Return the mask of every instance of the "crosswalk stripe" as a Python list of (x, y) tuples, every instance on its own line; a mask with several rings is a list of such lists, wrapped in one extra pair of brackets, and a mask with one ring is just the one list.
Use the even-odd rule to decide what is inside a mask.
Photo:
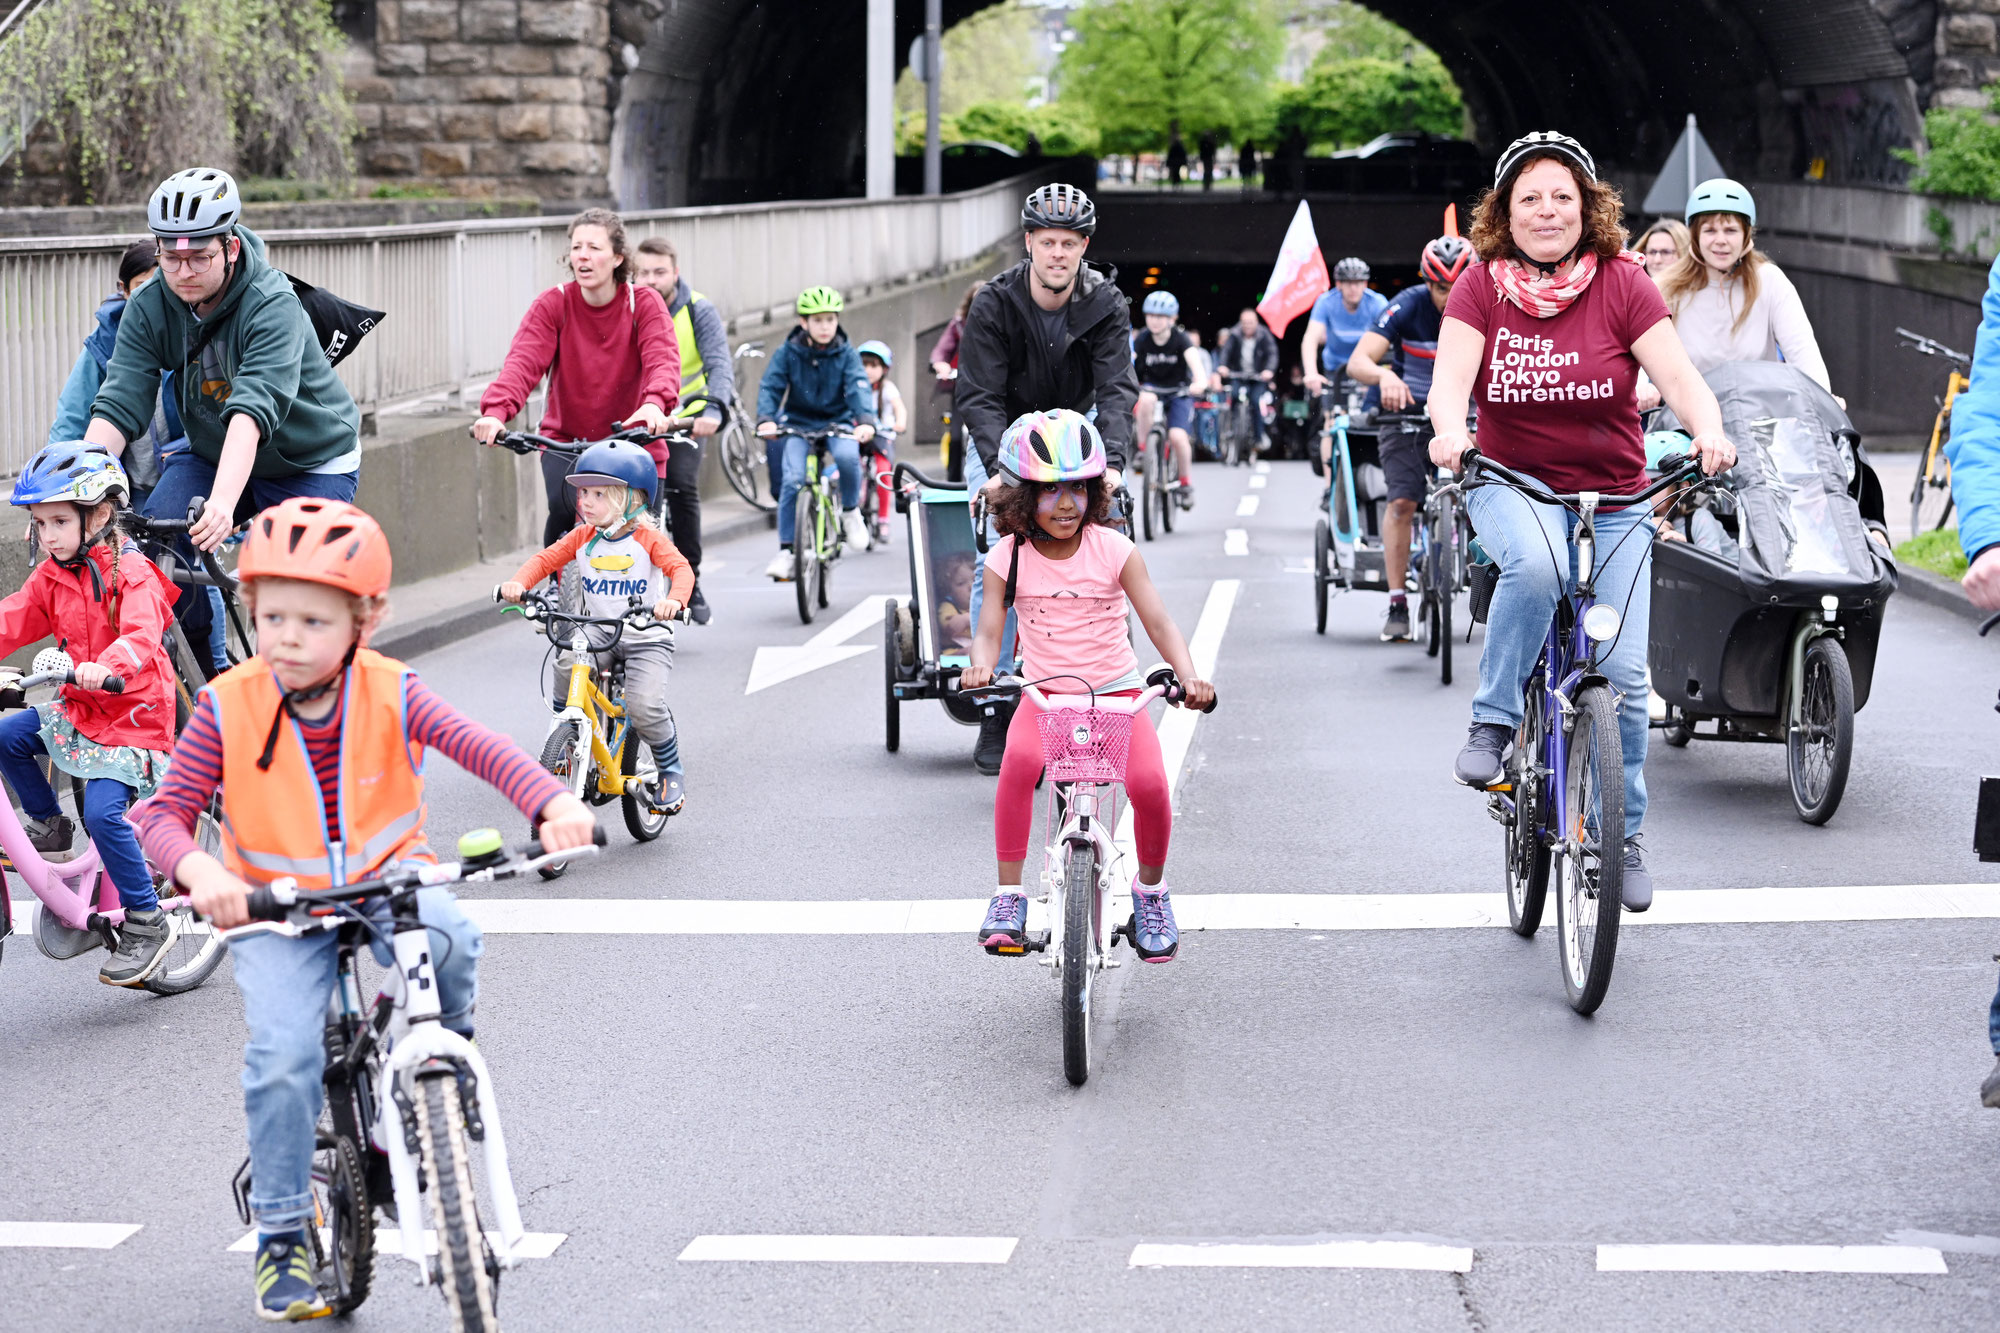
[(790, 1262), (1007, 1264), (1018, 1242), (1016, 1238), (983, 1237), (860, 1235), (704, 1235), (695, 1238), (677, 1257), (684, 1262)]
[(1266, 474), (1253, 474), (1248, 481), (1248, 485), (1250, 489), (1263, 489), (1267, 486), (1268, 478)]
[[(511, 1254), (514, 1259), (546, 1259), (551, 1257), (567, 1238), (567, 1233), (546, 1233), (526, 1232)], [(375, 1231), (375, 1246), (377, 1254), (396, 1257), (402, 1256), (400, 1229), (391, 1223), (379, 1222)], [(258, 1233), (252, 1230), (227, 1247), (228, 1253), (253, 1253), (257, 1249)], [(439, 1250), (435, 1230), (426, 1229), (423, 1234), (424, 1254), (435, 1255)], [(487, 1240), (497, 1253), (507, 1252), (504, 1239), (499, 1232), (487, 1232)]]
[(1948, 1271), (1940, 1250), (1928, 1246), (1901, 1246), (1659, 1244), (1655, 1245), (1601, 1245), (1596, 1248), (1598, 1272), (1738, 1272), (1944, 1274)]
[(1466, 1273), (1474, 1262), (1472, 1248), (1424, 1242), (1377, 1240), (1282, 1244), (1278, 1243), (1139, 1244), (1132, 1250), (1128, 1267), (1234, 1267), (1400, 1269)]
[(63, 1222), (0, 1222), (0, 1248), (112, 1249), (142, 1229), (139, 1224), (118, 1224)]

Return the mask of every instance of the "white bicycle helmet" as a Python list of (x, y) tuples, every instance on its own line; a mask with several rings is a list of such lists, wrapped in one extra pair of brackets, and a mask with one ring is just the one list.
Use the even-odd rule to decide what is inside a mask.
[(149, 230), (162, 241), (191, 241), (226, 235), (241, 218), (241, 201), (236, 182), (229, 173), (216, 168), (196, 167), (175, 173), (160, 184), (152, 194), (147, 207)]

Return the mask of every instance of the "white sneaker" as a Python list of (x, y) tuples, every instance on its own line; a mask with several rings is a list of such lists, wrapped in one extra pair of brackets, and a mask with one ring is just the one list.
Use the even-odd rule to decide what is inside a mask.
[(870, 540), (867, 525), (857, 508), (843, 511), (842, 522), (845, 541), (848, 546), (858, 551), (869, 550)]
[(765, 570), (766, 577), (779, 582), (791, 581), (794, 571), (794, 553), (789, 550), (779, 550)]

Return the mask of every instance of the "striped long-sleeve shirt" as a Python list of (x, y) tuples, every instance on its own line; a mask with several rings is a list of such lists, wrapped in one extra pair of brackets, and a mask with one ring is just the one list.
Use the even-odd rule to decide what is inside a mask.
[[(406, 713), (411, 740), (441, 752), (470, 773), (493, 786), (530, 818), (567, 789), (510, 740), (460, 714), (411, 675), (406, 686)], [(156, 795), (133, 809), (131, 817), (145, 850), (155, 865), (172, 868), (197, 847), (193, 835), (197, 820), (221, 782), (223, 748), (219, 721), (212, 696), (204, 689), (185, 730), (178, 739), (167, 775)], [(338, 780), (342, 710), (337, 705), (322, 721), (298, 723), (321, 790), (329, 841), (339, 838)]]

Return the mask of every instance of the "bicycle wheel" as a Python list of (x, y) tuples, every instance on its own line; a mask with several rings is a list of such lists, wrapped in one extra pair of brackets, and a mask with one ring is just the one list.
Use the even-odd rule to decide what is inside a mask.
[(1227, 427), (1223, 434), (1220, 459), (1226, 467), (1234, 467), (1239, 463), (1242, 452), (1242, 434), (1240, 428), (1240, 422), (1237, 412), (1232, 408), (1227, 423)]
[(820, 568), (817, 523), (818, 496), (815, 488), (808, 486), (799, 489), (795, 503), (795, 525), (793, 549), (793, 578), (798, 612), (803, 623), (812, 624), (817, 608), (813, 584)]
[(1840, 805), (1850, 768), (1854, 731), (1854, 705), (1851, 667), (1842, 644), (1830, 636), (1821, 636), (1808, 645), (1804, 655), (1800, 693), (1800, 717), (1787, 738), (1788, 773), (1795, 806), (1801, 819), (1812, 826), (1827, 823)]
[[(625, 728), (621, 752), (620, 773), (628, 782), (634, 778), (646, 784), (658, 779), (658, 767), (652, 746), (641, 739), (636, 728), (628, 723)], [(621, 799), (622, 812), (628, 832), (638, 841), (647, 842), (657, 839), (664, 830), (669, 816), (654, 810), (649, 801), (628, 791)]]
[(429, 1206), (437, 1237), (439, 1273), (455, 1333), (499, 1333), (496, 1306), (497, 1265), (493, 1263), (479, 1219), (472, 1182), (459, 1087), (455, 1075), (448, 1072), (422, 1077), (416, 1108)]
[(740, 413), (732, 409), (718, 434), (721, 466), (732, 489), (745, 501), (765, 511), (773, 511), (776, 507), (776, 497), (760, 496), (758, 484), (759, 470), (765, 463), (761, 439), (747, 428)]
[(1577, 695), (1574, 728), (1568, 741), (1567, 780), (1561, 808), (1564, 824), (1559, 865), (1557, 903), (1562, 967), (1569, 1003), (1578, 1014), (1589, 1015), (1599, 1007), (1610, 983), (1622, 902), (1624, 806), (1623, 756), (1616, 704), (1607, 687), (1587, 686)]
[(1140, 501), (1143, 537), (1149, 542), (1155, 539), (1155, 514), (1160, 505), (1161, 498), (1154, 460), (1154, 452), (1149, 439), (1140, 457), (1142, 491)]
[[(546, 739), (540, 758), (541, 766), (567, 786), (573, 795), (581, 797), (588, 779), (590, 766), (589, 752), (579, 733), (579, 724), (572, 719), (558, 725)], [(545, 880), (555, 880), (565, 873), (568, 867), (567, 861), (538, 867), (538, 874)]]
[(323, 1241), (320, 1227), (308, 1228), (309, 1243), (314, 1253), (317, 1282), (336, 1316), (349, 1313), (365, 1302), (371, 1290), (375, 1243), (374, 1205), (369, 1193), (361, 1153), (354, 1140), (342, 1135), (320, 1134), (311, 1170), (311, 1191), (326, 1234)]
[(895, 688), (900, 679), (901, 647), (899, 632), (900, 605), (894, 598), (885, 600), (885, 632), (884, 655), (886, 711), (885, 722), (885, 743), (887, 751), (894, 754), (900, 748), (900, 702)]
[[(183, 905), (173, 911), (179, 930), (162, 963), (142, 984), (148, 992), (164, 996), (181, 994), (200, 986), (219, 966), (226, 952), (222, 937), (184, 900)], [(220, 800), (219, 796), (211, 799), (210, 806), (197, 817), (196, 838), (198, 848), (212, 856), (221, 856)]]
[(1949, 436), (1949, 417), (1941, 415), (1941, 422), (1937, 430), (1935, 441), (1927, 446), (1913, 484), (1911, 499), (1911, 536), (1945, 527), (1953, 507), (1950, 485), (1950, 464), (1943, 447)]
[(1086, 844), (1069, 846), (1065, 858), (1064, 927), (1061, 958), (1064, 1072), (1071, 1086), (1081, 1086), (1088, 1080), (1090, 1067), (1091, 1007), (1097, 925), (1097, 861), (1094, 848)]
[(823, 489), (818, 505), (818, 512), (822, 530), (818, 546), (819, 556), (815, 568), (814, 591), (817, 609), (826, 609), (829, 604), (830, 569), (844, 551), (844, 538), (836, 497), (828, 490)]
[(1171, 533), (1180, 500), (1179, 493), (1169, 489), (1177, 475), (1173, 469), (1173, 451), (1163, 431), (1159, 437), (1157, 459), (1159, 467), (1160, 487), (1160, 520), (1163, 533)]
[(1321, 635), (1325, 635), (1328, 609), (1331, 554), (1331, 537), (1328, 522), (1324, 517), (1316, 522), (1313, 578), (1314, 584), (1316, 632)]
[(1544, 793), (1539, 761), (1544, 739), (1542, 720), (1543, 676), (1538, 669), (1528, 681), (1524, 698), (1524, 721), (1516, 732), (1514, 757), (1507, 770), (1513, 804), (1512, 814), (1504, 820), (1506, 886), (1511, 929), (1524, 938), (1532, 938), (1538, 930), (1545, 907), (1552, 853), (1543, 839)]

